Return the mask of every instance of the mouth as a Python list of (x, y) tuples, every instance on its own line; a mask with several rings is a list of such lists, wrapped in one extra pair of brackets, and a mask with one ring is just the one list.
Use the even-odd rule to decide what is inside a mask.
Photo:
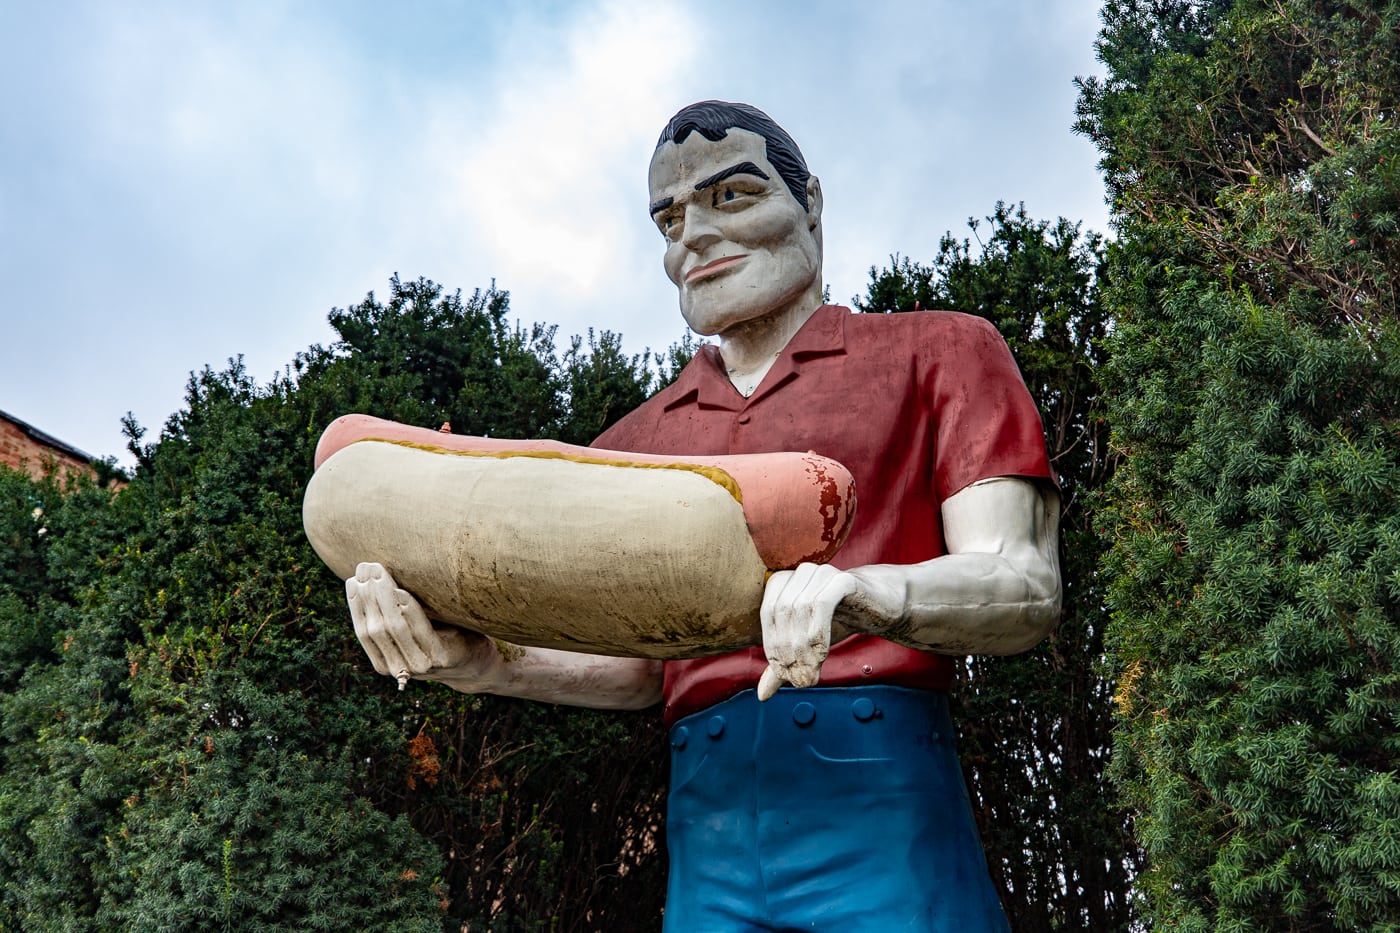
[(684, 277), (687, 284), (715, 275), (731, 267), (745, 259), (747, 254), (724, 257), (696, 267), (690, 270)]

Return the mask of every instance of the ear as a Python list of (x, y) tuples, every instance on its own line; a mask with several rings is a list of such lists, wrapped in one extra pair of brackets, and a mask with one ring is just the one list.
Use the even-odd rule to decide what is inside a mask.
[(817, 229), (820, 225), (823, 203), (822, 193), (819, 179), (814, 175), (809, 177), (806, 186), (808, 222), (809, 229)]

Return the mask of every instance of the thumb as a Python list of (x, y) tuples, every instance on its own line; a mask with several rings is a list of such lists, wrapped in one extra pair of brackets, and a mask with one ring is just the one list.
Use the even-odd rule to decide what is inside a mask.
[(771, 663), (763, 672), (757, 687), (757, 696), (760, 701), (766, 701), (776, 694), (785, 681), (784, 677)]

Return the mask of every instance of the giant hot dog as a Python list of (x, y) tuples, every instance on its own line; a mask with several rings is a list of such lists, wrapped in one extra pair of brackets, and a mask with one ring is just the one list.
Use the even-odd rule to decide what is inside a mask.
[(361, 561), (379, 562), (437, 618), (516, 643), (622, 656), (673, 658), (718, 653), (757, 643), (763, 584), (768, 571), (829, 560), (844, 540), (854, 516), (854, 482), (842, 465), (814, 454), (783, 453), (680, 458), (583, 448), (551, 441), (512, 441), (440, 433), (361, 415), (338, 418), (324, 433), (316, 450), (316, 472), (306, 490), (303, 521), (314, 549), (337, 575), (348, 579)]

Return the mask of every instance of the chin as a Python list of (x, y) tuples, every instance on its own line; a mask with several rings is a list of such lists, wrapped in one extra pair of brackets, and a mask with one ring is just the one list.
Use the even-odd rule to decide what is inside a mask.
[(681, 304), (682, 317), (693, 332), (706, 337), (720, 335), (737, 326), (761, 319), (771, 314), (780, 304), (775, 302), (752, 303), (745, 307), (735, 307), (732, 302), (699, 301), (692, 300)]
[(736, 316), (732, 308), (719, 309), (707, 306), (710, 302), (700, 301), (681, 301), (681, 315), (690, 329), (698, 335), (708, 337), (719, 334), (728, 327), (733, 325)]
[(762, 312), (757, 312), (752, 315), (731, 312), (727, 313), (695, 313), (682, 309), (682, 316), (691, 330), (696, 334), (703, 337), (711, 337), (719, 335), (736, 326), (762, 316)]

